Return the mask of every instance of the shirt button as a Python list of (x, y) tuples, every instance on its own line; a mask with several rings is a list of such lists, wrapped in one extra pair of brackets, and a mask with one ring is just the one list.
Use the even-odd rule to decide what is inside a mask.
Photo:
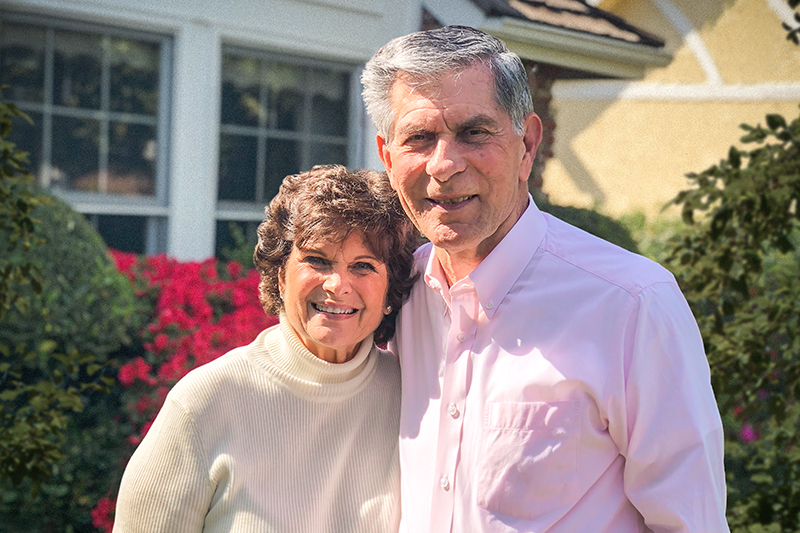
[(459, 342), (464, 342), (466, 339), (466, 335), (463, 333), (458, 333), (456, 337)]
[(440, 479), (440, 485), (443, 490), (448, 491), (449, 491), (450, 487), (449, 479), (448, 479), (447, 475), (443, 475)]
[(451, 403), (449, 406), (448, 411), (449, 415), (453, 418), (456, 419), (459, 417), (460, 413), (455, 403)]
[(492, 300), (488, 300), (485, 306), (486, 308), (491, 310), (493, 307), (493, 302)]

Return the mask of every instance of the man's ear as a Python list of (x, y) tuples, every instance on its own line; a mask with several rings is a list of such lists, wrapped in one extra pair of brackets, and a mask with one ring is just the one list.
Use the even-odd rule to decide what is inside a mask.
[(386, 141), (383, 136), (379, 133), (376, 137), (377, 148), (379, 157), (383, 164), (389, 176), (391, 183), (392, 181), (392, 161), (391, 154), (389, 148), (389, 142)]
[(536, 113), (531, 112), (525, 119), (523, 123), (524, 128), (524, 132), (522, 140), (524, 147), (519, 177), (521, 181), (526, 181), (529, 177), (535, 155), (542, 138), (543, 129), (541, 120)]

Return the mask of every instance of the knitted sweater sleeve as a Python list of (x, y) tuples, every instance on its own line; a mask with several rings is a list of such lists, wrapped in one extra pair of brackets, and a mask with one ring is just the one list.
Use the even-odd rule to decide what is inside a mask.
[(187, 411), (173, 397), (168, 397), (161, 411), (125, 469), (120, 488), (115, 515), (114, 533), (156, 532), (171, 533), (198, 533), (203, 531), (204, 521), (215, 489), (209, 478), (209, 470), (205, 453), (194, 422)]

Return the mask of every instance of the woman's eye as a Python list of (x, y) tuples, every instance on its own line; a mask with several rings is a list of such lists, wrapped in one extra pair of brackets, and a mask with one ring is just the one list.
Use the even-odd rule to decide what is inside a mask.
[(320, 257), (316, 256), (308, 256), (302, 261), (310, 265), (318, 268), (328, 266), (328, 261)]
[(354, 270), (364, 273), (367, 272), (377, 272), (377, 268), (373, 264), (365, 262), (360, 262), (353, 265)]

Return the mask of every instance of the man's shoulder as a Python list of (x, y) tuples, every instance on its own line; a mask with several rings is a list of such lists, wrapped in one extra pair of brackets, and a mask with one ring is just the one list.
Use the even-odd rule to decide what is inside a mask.
[(646, 287), (659, 283), (675, 283), (674, 276), (659, 264), (641, 255), (631, 252), (573, 226), (551, 215), (544, 213), (548, 228), (540, 247), (541, 252), (548, 255), (553, 261), (560, 264), (559, 268), (574, 268), (576, 272), (585, 274), (618, 286), (632, 294), (636, 294)]
[(433, 247), (432, 243), (428, 241), (424, 243), (418, 247), (414, 254), (415, 263), (417, 270), (424, 271), (431, 254), (433, 251)]

